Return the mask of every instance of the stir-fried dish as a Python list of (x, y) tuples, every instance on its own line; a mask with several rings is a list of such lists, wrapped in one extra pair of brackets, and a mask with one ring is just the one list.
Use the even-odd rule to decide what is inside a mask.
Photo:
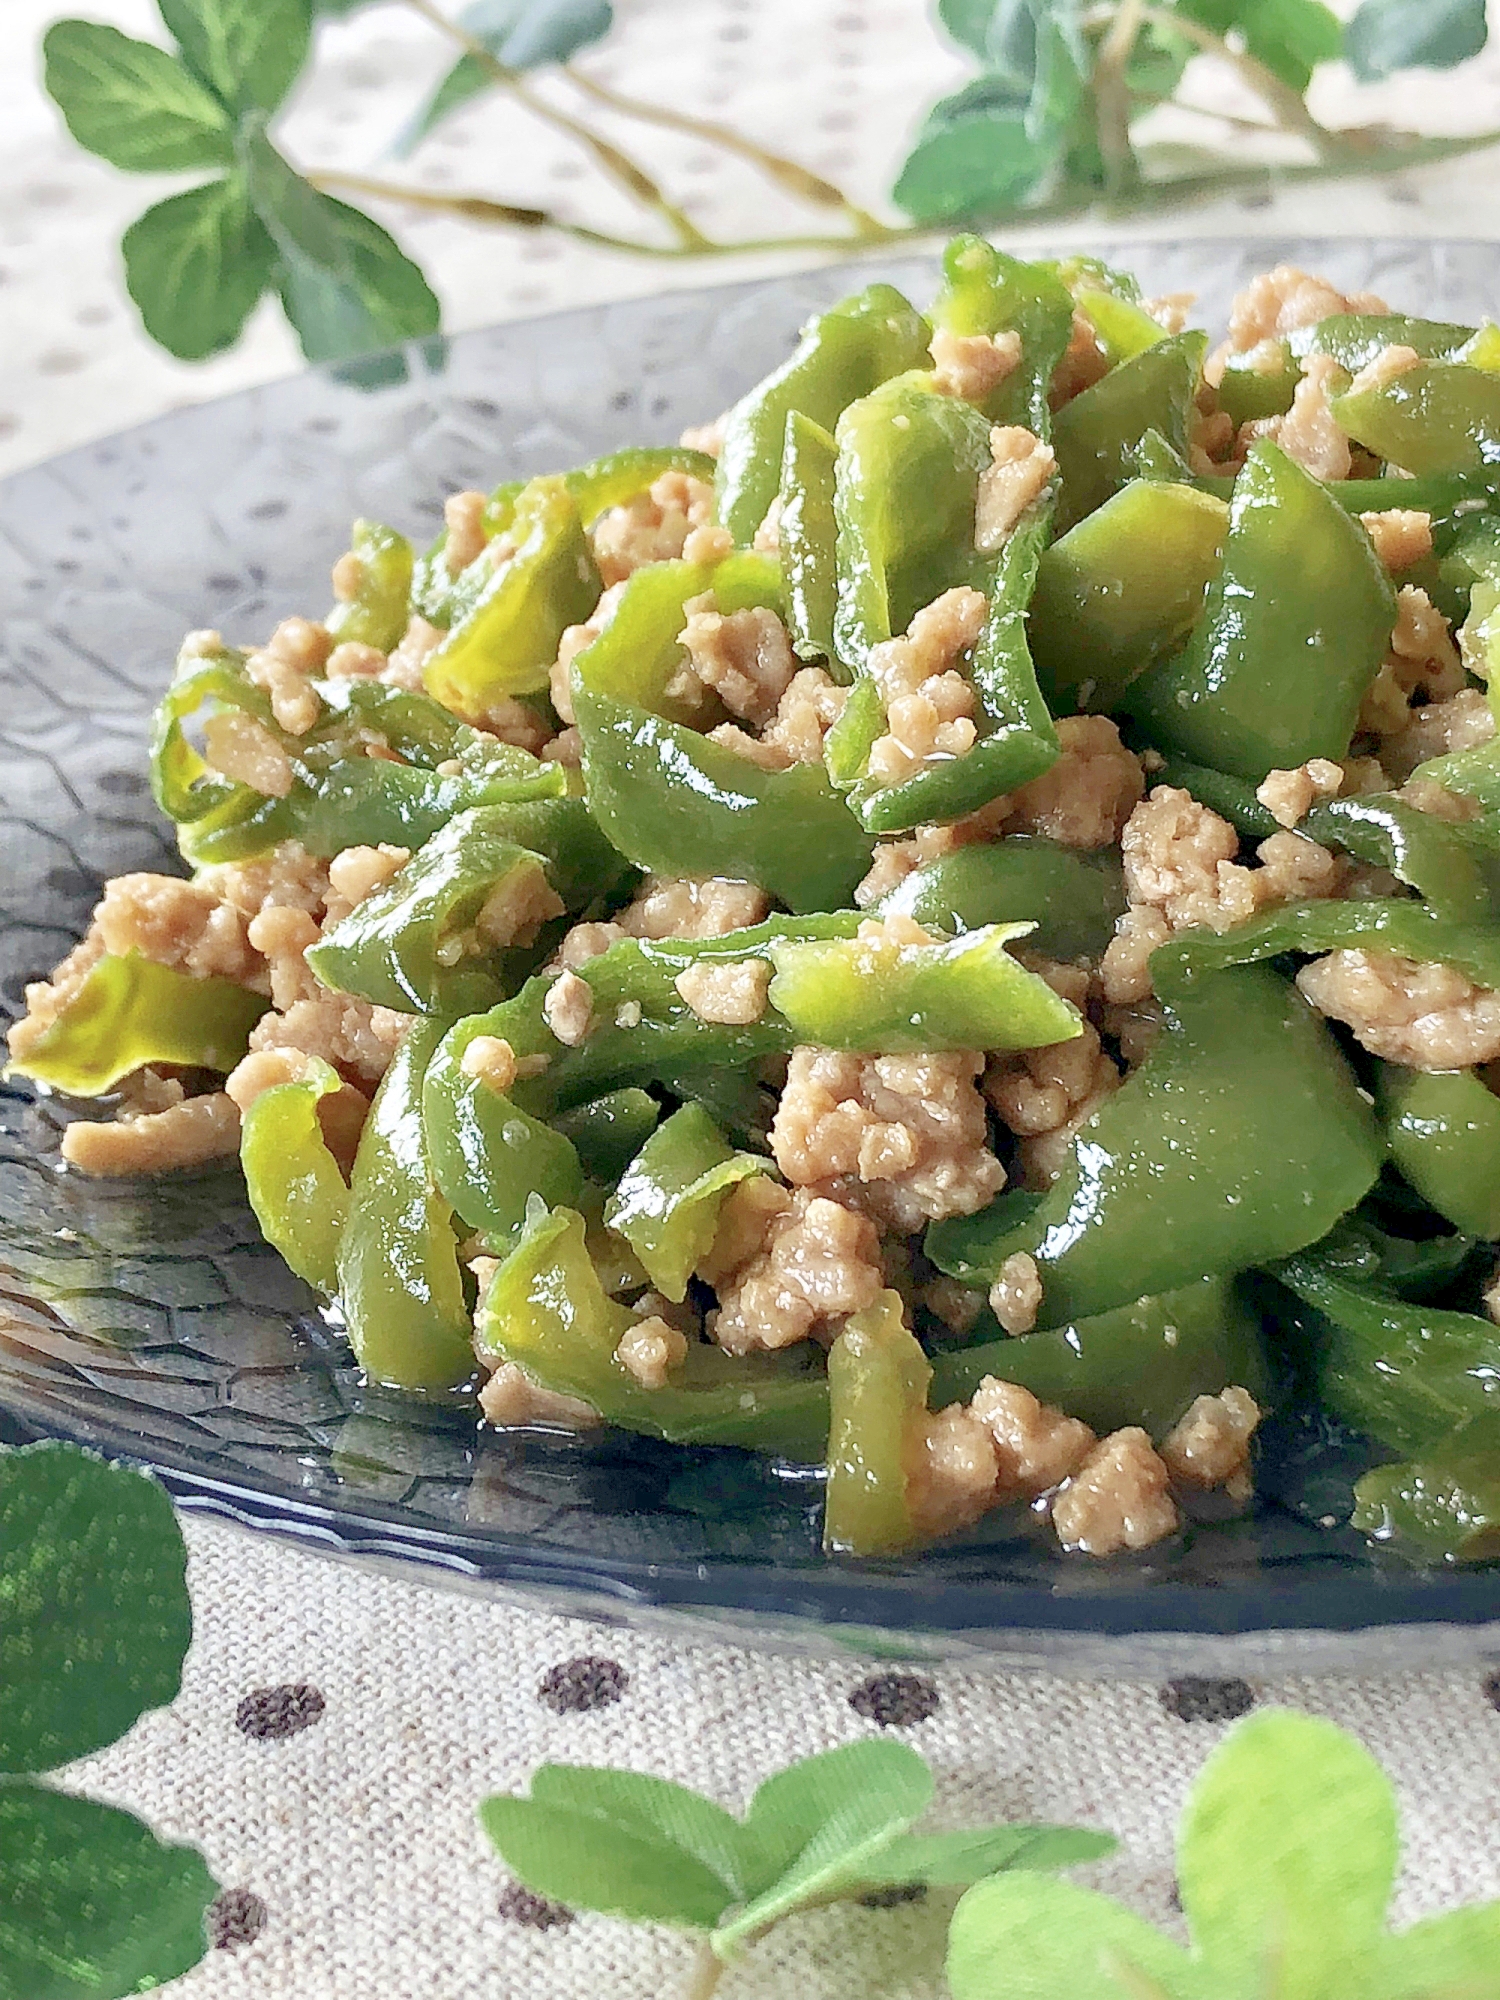
[(1112, 1556), (1252, 1504), (1261, 1423), (1301, 1409), (1365, 1442), (1354, 1524), (1421, 1556), (1461, 1561), (1500, 1555), (1500, 738), (1500, 332), (1411, 318), (1283, 266), (1240, 294), (1222, 345), (1097, 261), (1024, 263), (963, 237), (928, 314), (878, 283), (811, 321), (789, 360), (701, 433), (447, 502), (445, 531), (425, 554), (390, 526), (357, 522), (324, 619), (288, 618), (258, 647), (190, 633), (154, 730), (153, 784), (192, 874), (111, 880), (86, 935), (10, 1030), (11, 1070), (107, 1111), (66, 1123), (63, 1157), (83, 1174), (155, 1174), (237, 1152), (264, 1236), (324, 1301), (370, 1378), (418, 1393), (476, 1392), (490, 1425), (598, 1426), (827, 1464), (826, 1546), (889, 1555), (1017, 1507), (1070, 1550)]

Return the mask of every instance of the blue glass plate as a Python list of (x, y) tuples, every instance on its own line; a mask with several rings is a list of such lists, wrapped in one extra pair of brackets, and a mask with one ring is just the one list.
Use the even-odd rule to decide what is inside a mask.
[[(1155, 1551), (1107, 1563), (1061, 1557), (1024, 1512), (996, 1515), (960, 1541), (903, 1563), (832, 1564), (819, 1554), (817, 1481), (733, 1451), (683, 1450), (614, 1435), (478, 1434), (470, 1409), (435, 1409), (368, 1388), (300, 1285), (260, 1241), (235, 1172), (221, 1170), (151, 1183), (97, 1184), (56, 1170), (56, 1139), (68, 1108), (13, 1086), (0, 1090), (0, 1441), (60, 1433), (156, 1468), (184, 1503), (352, 1554), (590, 1614), (672, 1622), (695, 1637), (1096, 1673), (1427, 1665), (1500, 1651), (1500, 1573), (1413, 1573), (1320, 1521), (1347, 1512), (1351, 1467), (1335, 1439), (1295, 1429), (1269, 1442), (1274, 1492), (1250, 1518), (1195, 1530)], [(0, 489), (0, 994), (10, 1011), (80, 934), (107, 875), (175, 866), (175, 849), (145, 787), (146, 725), (184, 629), (199, 625), (258, 639), (284, 614), (325, 608), (328, 570), (356, 513), (429, 537), (447, 492), (589, 459), (622, 443), (664, 440), (713, 414), (784, 355), (803, 316), (852, 287), (855, 266), (770, 282), (675, 294), (468, 334), (378, 367), (375, 387), (315, 372), (166, 418), (22, 474)], [(1330, 242), (1118, 244), (1109, 252), (1155, 291), (1195, 289), (1211, 325), (1247, 276), (1283, 257), (1426, 313), (1478, 319), (1500, 299), (1500, 251), (1490, 245)], [(928, 295), (931, 262), (858, 266)]]

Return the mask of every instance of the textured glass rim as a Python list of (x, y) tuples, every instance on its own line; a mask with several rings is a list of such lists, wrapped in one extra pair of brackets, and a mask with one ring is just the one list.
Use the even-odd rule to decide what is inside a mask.
[[(313, 1546), (401, 1564), (426, 1574), (579, 1600), (596, 1615), (670, 1611), (761, 1615), (823, 1630), (1000, 1639), (1075, 1634), (1117, 1641), (1171, 1634), (1235, 1637), (1369, 1633), (1409, 1627), (1472, 1629), (1476, 1639), (1500, 1641), (1500, 1565), (1483, 1570), (1350, 1571), (1344, 1554), (1331, 1548), (1327, 1575), (1301, 1566), (1283, 1587), (1263, 1572), (1253, 1582), (1117, 1584), (1107, 1595), (1069, 1589), (1061, 1571), (1058, 1587), (943, 1580), (866, 1563), (803, 1571), (728, 1555), (660, 1561), (549, 1550), (526, 1539), (415, 1520), (402, 1506), (372, 1498), (335, 1506), (302, 1498), (247, 1468), (210, 1472), (191, 1453), (163, 1442), (142, 1454), (141, 1439), (86, 1412), (70, 1412), (8, 1384), (0, 1392), (0, 1443), (44, 1436), (69, 1438), (155, 1471), (188, 1511), (220, 1514)], [(511, 336), (537, 343), (594, 315), (715, 298), (730, 306), (777, 282), (824, 289), (862, 274), (935, 265), (935, 258), (874, 252), (815, 269), (561, 310), (446, 337), (449, 346)], [(205, 422), (310, 376), (334, 380), (332, 370), (302, 370), (169, 412), (10, 474), (5, 486), (62, 469), (102, 449)], [(1479, 238), (1445, 239), (1440, 247), (1418, 239), (1370, 238), (1369, 251), (1442, 250), (1500, 257), (1500, 247)], [(1272, 262), (1283, 248), (1346, 250), (1365, 239), (1285, 235), (1242, 244)], [(1155, 245), (1143, 239), (1091, 246), (1124, 260)], [(431, 342), (404, 346), (413, 374), (424, 373)], [(1180, 248), (1212, 251), (1223, 237), (1177, 238)], [(30, 1310), (51, 1311), (22, 1286), (21, 1299)], [(5, 1293), (0, 1289), (0, 1334), (5, 1330)]]

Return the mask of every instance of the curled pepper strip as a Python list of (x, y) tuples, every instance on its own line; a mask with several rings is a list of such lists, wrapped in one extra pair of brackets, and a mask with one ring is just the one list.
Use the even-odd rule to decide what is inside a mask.
[(1417, 901), (1373, 898), (1367, 900), (1325, 901), (1285, 905), (1221, 935), (1204, 930), (1184, 931), (1151, 954), (1151, 974), (1158, 993), (1171, 1002), (1190, 995), (1200, 981), (1229, 967), (1253, 965), (1289, 953), (1316, 955), (1339, 949), (1365, 949), (1395, 953), (1418, 961), (1453, 964), (1480, 986), (1500, 987), (1500, 925), (1450, 922)]
[(373, 1379), (397, 1388), (437, 1391), (463, 1387), (473, 1376), (472, 1327), (457, 1251), (452, 1209), (436, 1189), (424, 1137), (421, 1092), (426, 1071), (443, 1033), (443, 1023), (418, 1019), (402, 1041), (371, 1106), (354, 1164), (347, 1219), (339, 1239), (337, 1261), (338, 1292), (355, 1357)]
[(1500, 1102), (1472, 1071), (1420, 1072), (1382, 1063), (1376, 1099), (1391, 1159), (1399, 1171), (1429, 1206), (1464, 1233), (1485, 1240), (1500, 1239)]
[(1136, 354), (1062, 406), (1053, 421), (1053, 440), (1062, 477), (1058, 529), (1065, 531), (1102, 504), (1135, 474), (1134, 455), (1149, 431), (1157, 431), (1179, 456), (1186, 456), (1191, 418), (1206, 346), (1206, 335), (1198, 331), (1168, 337)]
[(522, 1110), (509, 1095), (462, 1066), (467, 1043), (448, 1037), (440, 1044), (428, 1066), (422, 1085), (422, 1123), (425, 1148), (437, 1189), (465, 1225), (501, 1242), (523, 1223), (533, 1193), (551, 1204), (577, 1205), (583, 1195), (584, 1177), (577, 1150), (567, 1136)]
[(1500, 1556), (1500, 1431), (1487, 1417), (1458, 1428), (1447, 1441), (1415, 1460), (1375, 1468), (1357, 1481), (1350, 1525), (1378, 1542), (1389, 1543), (1423, 1561), (1466, 1565), (1492, 1562)]
[(1469, 471), (1500, 464), (1500, 376), (1460, 362), (1427, 361), (1405, 371), (1382, 386), (1348, 391), (1330, 399), (1335, 421), (1348, 436), (1383, 458), (1418, 476)]
[(1129, 691), (1129, 707), (1154, 742), (1256, 785), (1273, 768), (1294, 768), (1312, 757), (1345, 757), (1362, 700), (1378, 671), (1395, 621), (1395, 592), (1364, 531), (1322, 486), (1272, 442), (1258, 442), (1235, 486), (1223, 562), (1185, 652), (1145, 673)]
[(1123, 1426), (1141, 1425), (1160, 1441), (1198, 1395), (1217, 1395), (1228, 1383), (1244, 1386), (1264, 1409), (1272, 1401), (1272, 1387), (1259, 1316), (1231, 1277), (1207, 1276), (1169, 1292), (1134, 1300), (1098, 1315), (1021, 1337), (984, 1340), (938, 1352), (933, 1358), (932, 1399), (937, 1408), (971, 1396), (986, 1376), (1018, 1384), (1102, 1434)]
[(1015, 834), (993, 842), (968, 843), (914, 871), (870, 910), (873, 916), (905, 915), (927, 928), (950, 934), (966, 933), (1013, 918), (1035, 922), (1028, 949), (1054, 959), (1099, 958), (1113, 937), (1115, 923), (1126, 907), (1122, 865), (1117, 851), (1072, 849), (1039, 836)]
[(1269, 970), (1244, 970), (1209, 981), (1173, 1002), (1153, 1052), (1077, 1133), (1062, 1172), (1042, 1198), (1003, 1196), (980, 1214), (934, 1223), (927, 1232), (926, 1252), (942, 1271), (970, 1282), (992, 1283), (1009, 1255), (1022, 1251), (1035, 1258), (1043, 1281), (1043, 1325), (1055, 1326), (1178, 1287), (1202, 1275), (1244, 1270), (1321, 1237), (1373, 1184), (1385, 1155), (1374, 1118), (1330, 1032), (1288, 983)]
[(113, 1089), (126, 1076), (146, 1064), (169, 1063), (228, 1073), (245, 1053), (249, 1033), (270, 1004), (267, 998), (222, 978), (196, 978), (132, 952), (124, 956), (105, 955), (95, 962), (42, 1033), (8, 1063), (4, 1073), (24, 1075), (73, 1096), (97, 1097)]
[(910, 1470), (919, 1463), (932, 1369), (919, 1342), (906, 1327), (900, 1295), (888, 1289), (869, 1307), (848, 1319), (828, 1357), (829, 1428), (823, 1541), (826, 1551), (865, 1557), (899, 1554), (919, 1539), (909, 1500)]
[(837, 656), (833, 634), (837, 598), (836, 527), (834, 508), (836, 444), (829, 432), (796, 410), (788, 412), (779, 491), (778, 541), (785, 582), (786, 620), (794, 651), (804, 660), (823, 659), (834, 679), (847, 680), (847, 670)]
[(350, 547), (358, 565), (358, 581), (353, 597), (335, 604), (324, 623), (337, 642), (360, 642), (389, 653), (407, 630), (414, 565), (412, 546), (406, 537), (379, 523), (362, 519), (355, 522)]
[(943, 257), (944, 282), (931, 312), (934, 324), (960, 336), (1016, 332), (1022, 344), (1019, 365), (996, 386), (982, 408), (989, 421), (1024, 425), (1044, 439), (1050, 430), (1049, 388), (1071, 336), (1073, 300), (1059, 273), (1043, 263), (1022, 263), (976, 235), (964, 234), (950, 240)]
[(311, 1058), (305, 1075), (263, 1091), (242, 1114), (240, 1154), (248, 1198), (265, 1238), (299, 1277), (330, 1298), (338, 1291), (338, 1247), (349, 1209), (349, 1188), (328, 1145), (319, 1118), (319, 1105), (344, 1087), (338, 1074), (328, 1063)]
[(659, 1126), (625, 1169), (603, 1212), (606, 1225), (630, 1245), (655, 1288), (675, 1303), (685, 1299), (689, 1278), (712, 1247), (724, 1201), (742, 1180), (771, 1170), (767, 1158), (732, 1149), (702, 1105), (688, 1102)]
[(821, 1460), (828, 1431), (828, 1390), (825, 1376), (804, 1350), (765, 1356), (731, 1357), (715, 1346), (694, 1342), (684, 1363), (664, 1388), (645, 1390), (615, 1357), (621, 1340), (634, 1322), (634, 1314), (606, 1295), (588, 1250), (583, 1215), (566, 1207), (550, 1210), (538, 1199), (532, 1203), (520, 1235), (483, 1293), (477, 1317), (476, 1351), (490, 1363), (512, 1362), (546, 1389), (584, 1399), (610, 1424), (679, 1443), (738, 1445), (807, 1462)]

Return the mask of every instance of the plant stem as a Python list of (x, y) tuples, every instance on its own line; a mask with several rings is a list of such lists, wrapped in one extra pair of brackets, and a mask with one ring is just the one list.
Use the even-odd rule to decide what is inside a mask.
[(725, 1968), (724, 1962), (714, 1953), (710, 1944), (705, 1940), (700, 1946), (691, 1971), (689, 1983), (682, 2000), (708, 2000), (716, 1992)]
[(859, 240), (880, 241), (893, 233), (891, 227), (854, 203), (835, 185), (794, 161), (776, 153), (720, 123), (626, 96), (569, 65), (563, 71), (574, 85), (597, 102), (624, 115), (692, 135), (754, 164), (785, 191), (814, 205), (837, 209), (850, 219)]
[(570, 115), (554, 108), (532, 90), (522, 74), (501, 61), (483, 42), (443, 13), (433, 0), (406, 0), (406, 4), (455, 42), (537, 116), (571, 136), (591, 152), (598, 164), (635, 198), (661, 215), (685, 252), (704, 247), (707, 241), (689, 217), (667, 197), (654, 179), (629, 156)]
[(1138, 177), (1138, 167), (1130, 135), (1130, 111), (1126, 69), (1144, 21), (1144, 0), (1124, 0), (1099, 46), (1096, 56), (1092, 86), (1095, 103), (1097, 136), (1105, 169), (1107, 191), (1117, 197)]
[(1235, 51), (1224, 39), (1182, 13), (1148, 5), (1142, 9), (1142, 23), (1180, 34), (1203, 52), (1231, 65), (1274, 115), (1279, 128), (1307, 140), (1325, 161), (1337, 161), (1341, 150), (1338, 136), (1315, 119), (1301, 96), (1249, 53)]

